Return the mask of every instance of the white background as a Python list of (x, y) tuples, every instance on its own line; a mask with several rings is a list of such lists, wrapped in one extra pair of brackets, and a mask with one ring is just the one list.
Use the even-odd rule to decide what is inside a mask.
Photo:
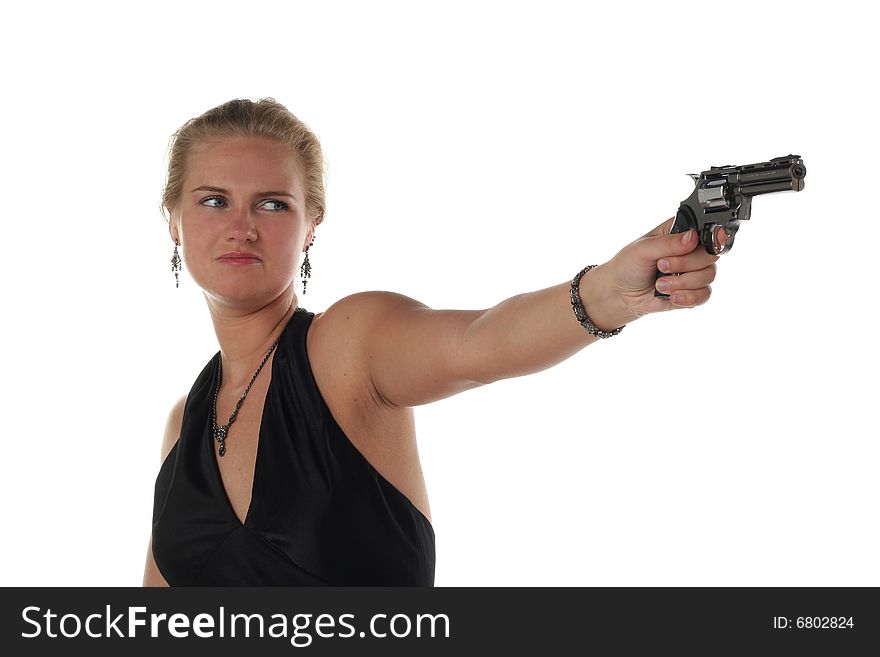
[(693, 188), (687, 172), (799, 153), (808, 170), (804, 192), (757, 197), (732, 251), (721, 257), (711, 299), (704, 306), (646, 317), (544, 372), (493, 384), (416, 409), (419, 443), (437, 537), (436, 585), (880, 585), (876, 411), (877, 203), (877, 38), (861, 3), (564, 2), (212, 2), (20, 3), (3, 11), (2, 58), (3, 357), (0, 582), (5, 585), (140, 585), (149, 534), (153, 492), (166, 413), (218, 348), (202, 294), (185, 272), (176, 290), (169, 264), (173, 246), (159, 209), (169, 137), (184, 121), (232, 98), (272, 96), (319, 134), (329, 165), (327, 216), (309, 253), (314, 272), (300, 304), (315, 313), (354, 291), (378, 289), (403, 293), (436, 308), (487, 308), (511, 296), (568, 281), (585, 265), (602, 262), (672, 214)]

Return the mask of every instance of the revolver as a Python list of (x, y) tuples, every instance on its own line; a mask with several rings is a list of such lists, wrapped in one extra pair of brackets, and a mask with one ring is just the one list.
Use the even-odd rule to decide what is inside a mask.
[[(803, 190), (806, 169), (800, 156), (791, 154), (764, 162), (739, 166), (727, 165), (718, 167), (712, 166), (698, 175), (688, 174), (694, 181), (696, 186), (691, 195), (680, 204), (670, 234), (696, 229), (701, 245), (709, 254), (720, 255), (731, 250), (740, 221), (750, 219), (752, 197), (761, 194)], [(655, 289), (655, 297), (669, 298), (669, 294), (662, 293)], [(666, 274), (657, 270), (655, 279)]]

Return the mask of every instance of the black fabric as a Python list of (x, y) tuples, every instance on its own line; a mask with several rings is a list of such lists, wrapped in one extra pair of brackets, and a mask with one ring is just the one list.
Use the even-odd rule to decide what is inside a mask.
[(243, 525), (237, 518), (223, 486), (210, 427), (210, 411), (220, 355), (216, 354), (197, 377), (186, 402), (180, 437), (163, 462), (155, 482), (152, 545), (157, 567), (170, 586), (433, 586), (435, 563), (434, 530), (427, 518), (365, 459), (335, 421), (317, 387), (306, 351), (306, 333), (315, 315), (299, 307), (284, 328), (271, 365), (272, 374), (262, 416), (251, 504)]

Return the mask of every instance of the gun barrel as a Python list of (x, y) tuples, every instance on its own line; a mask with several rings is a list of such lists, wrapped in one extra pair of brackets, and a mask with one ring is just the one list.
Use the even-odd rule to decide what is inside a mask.
[(738, 173), (738, 182), (742, 193), (749, 196), (786, 191), (803, 191), (806, 168), (798, 155), (791, 155), (787, 157), (777, 158), (768, 162), (740, 167)]
[(790, 191), (800, 191), (805, 187), (802, 179), (785, 178), (781, 180), (748, 184), (741, 185), (741, 194), (748, 196), (754, 196), (762, 194)]

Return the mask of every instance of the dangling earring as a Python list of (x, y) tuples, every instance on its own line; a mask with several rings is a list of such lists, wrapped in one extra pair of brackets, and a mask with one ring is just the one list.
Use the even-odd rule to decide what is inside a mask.
[(179, 287), (179, 283), (178, 274), (181, 270), (181, 262), (182, 262), (177, 249), (178, 243), (176, 240), (173, 255), (171, 261), (172, 267), (172, 271), (174, 274), (176, 283), (175, 288)]
[(313, 246), (314, 240), (314, 236), (309, 246), (306, 250), (306, 254), (303, 262), (301, 266), (301, 272), (303, 287), (303, 294), (306, 295), (306, 286), (307, 280), (311, 275), (311, 265), (309, 261), (308, 252), (309, 247)]

